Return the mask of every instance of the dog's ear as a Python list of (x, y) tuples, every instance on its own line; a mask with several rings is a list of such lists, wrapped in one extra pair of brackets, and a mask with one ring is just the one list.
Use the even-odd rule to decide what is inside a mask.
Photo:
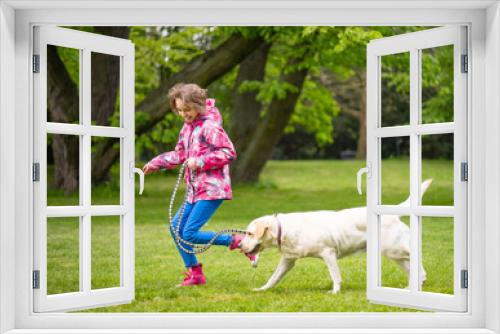
[(269, 229), (269, 227), (270, 227), (268, 223), (262, 220), (260, 220), (256, 222), (255, 236), (259, 241)]

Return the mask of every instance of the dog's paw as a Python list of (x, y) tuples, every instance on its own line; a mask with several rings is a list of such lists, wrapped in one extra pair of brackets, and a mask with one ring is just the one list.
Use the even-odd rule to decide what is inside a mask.
[(329, 294), (336, 294), (340, 293), (340, 288), (336, 289), (333, 289), (328, 291)]
[(255, 288), (251, 290), (255, 292), (263, 291), (267, 290), (267, 288), (261, 287), (259, 288)]

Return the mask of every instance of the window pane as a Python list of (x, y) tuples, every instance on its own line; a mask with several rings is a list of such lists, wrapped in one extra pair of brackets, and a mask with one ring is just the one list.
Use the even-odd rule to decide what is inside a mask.
[(409, 174), (410, 170), (409, 159), (409, 137), (392, 137), (388, 138), (381, 138), (381, 204), (392, 205), (399, 204), (407, 199), (410, 193), (410, 189)]
[(421, 250), (423, 266), (426, 273), (426, 279), (422, 287), (422, 291), (444, 293), (449, 294), (453, 294), (454, 278), (454, 263), (453, 259), (454, 255), (454, 229), (453, 218), (449, 217), (421, 217)]
[(404, 125), (408, 125), (410, 121), (410, 80), (409, 76), (410, 62), (409, 52), (404, 53), (382, 56), (381, 59), (381, 127)]
[(53, 122), (77, 124), (80, 122), (79, 93), (80, 50), (58, 46), (47, 45), (47, 122)]
[(46, 177), (47, 183), (47, 206), (75, 205), (76, 206), (80, 204), (79, 193), (79, 187), (80, 159), (79, 155), (80, 143), (80, 136), (74, 135), (47, 134), (47, 173)]
[(79, 217), (65, 217), (63, 218), (47, 218), (47, 294), (54, 294), (72, 292), (76, 292), (80, 290), (79, 283), (79, 249), (80, 221)]
[(91, 125), (120, 127), (120, 57), (101, 53), (91, 52)]
[(91, 236), (92, 244), (91, 248), (92, 256), (92, 289), (116, 287), (120, 287), (120, 216), (93, 216), (91, 219)]
[(410, 262), (410, 243), (409, 216), (380, 215), (380, 244), (381, 286), (388, 287), (407, 289), (409, 276)]
[(454, 68), (453, 45), (449, 45), (433, 48), (425, 49), (421, 50), (421, 83), (422, 113), (421, 117), (422, 123), (453, 122), (454, 100)]
[(422, 198), (422, 205), (435, 205), (454, 206), (454, 164), (453, 160), (454, 134), (439, 134), (437, 135), (425, 135), (421, 136), (422, 149), (422, 181), (429, 179), (434, 180)]
[[(120, 167), (121, 145), (121, 139), (117, 138), (91, 137), (92, 165), (92, 178), (91, 195), (92, 199), (91, 203), (94, 205), (121, 205), (120, 194)], [(113, 149), (117, 150), (117, 160), (112, 165), (107, 174), (103, 172), (108, 164), (110, 163), (110, 155), (102, 156), (100, 148), (109, 144)]]

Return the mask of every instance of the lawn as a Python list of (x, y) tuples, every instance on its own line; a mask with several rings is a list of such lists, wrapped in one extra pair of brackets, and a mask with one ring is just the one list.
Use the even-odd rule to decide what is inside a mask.
[[(167, 229), (169, 199), (177, 173), (170, 171), (146, 176), (144, 194), (136, 197), (136, 253), (135, 274), (136, 292), (135, 299), (131, 304), (93, 309), (92, 312), (401, 312), (416, 310), (373, 304), (366, 299), (366, 257), (364, 252), (339, 260), (343, 281), (341, 293), (334, 295), (328, 294), (332, 284), (324, 263), (317, 259), (301, 259), (290, 273), (274, 289), (254, 293), (251, 289), (263, 285), (274, 271), (280, 257), (276, 249), (266, 250), (261, 256), (258, 268), (252, 268), (248, 259), (238, 252), (230, 252), (224, 247), (213, 247), (198, 258), (203, 263), (208, 285), (199, 287), (175, 288), (182, 279), (183, 265)], [(272, 161), (268, 163), (258, 184), (253, 186), (245, 185), (233, 187), (234, 200), (224, 202), (204, 229), (243, 228), (254, 218), (271, 213), (330, 209), (335, 210), (364, 205), (366, 198), (356, 192), (356, 171), (364, 165), (362, 161), (330, 161)], [(78, 291), (78, 219), (51, 218), (48, 227), (48, 293)], [(422, 252), (427, 275), (424, 291), (453, 293), (453, 224), (451, 218), (435, 218), (425, 217), (422, 226)], [(119, 233), (117, 217), (100, 217), (93, 220), (92, 231), (92, 288), (112, 287), (119, 284)], [(423, 178), (433, 177), (434, 181), (425, 196), (424, 203), (431, 205), (452, 205), (452, 165), (451, 161), (425, 160)], [(397, 202), (407, 197), (408, 162), (403, 160), (383, 160), (383, 200)], [(382, 285), (403, 288), (406, 284), (406, 275), (400, 267), (385, 258), (382, 265)], [(117, 198), (117, 187), (107, 184), (93, 189), (93, 203), (107, 203), (109, 196)], [(60, 205), (77, 201), (77, 196), (64, 196), (52, 189), (49, 193), (51, 203)], [(407, 217), (402, 218), (408, 224)]]

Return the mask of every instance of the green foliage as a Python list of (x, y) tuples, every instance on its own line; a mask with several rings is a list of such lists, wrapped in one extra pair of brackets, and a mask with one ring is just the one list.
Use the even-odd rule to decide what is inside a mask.
[(162, 76), (167, 76), (177, 72), (188, 62), (195, 57), (203, 53), (210, 46), (210, 27), (131, 27), (130, 38), (135, 45), (136, 54), (135, 61), (136, 75), (135, 79), (136, 93), (136, 103), (140, 103), (149, 92), (160, 84)]
[(341, 78), (346, 79), (354, 75), (355, 68), (364, 68), (366, 65), (366, 46), (370, 40), (382, 37), (382, 35), (376, 28), (370, 27), (339, 27), (331, 31), (329, 35), (320, 36), (321, 57), (319, 60), (318, 67), (326, 68), (334, 73), (339, 74)]
[[(291, 120), (286, 129), (286, 133), (293, 133), (299, 128), (308, 132), (314, 137), (319, 148), (334, 141), (333, 126), (334, 116), (338, 114), (340, 107), (333, 97), (331, 92), (318, 80), (324, 70), (339, 74), (341, 78), (346, 79), (354, 75), (356, 68), (364, 68), (366, 60), (366, 44), (372, 39), (384, 36), (377, 28), (367, 27), (344, 27), (306, 26), (304, 27), (276, 27), (273, 32), (273, 43), (266, 66), (266, 77), (262, 82), (246, 81), (240, 86), (240, 92), (249, 91), (258, 91), (257, 99), (264, 104), (263, 115), (266, 111), (266, 107), (273, 98), (283, 98), (290, 92), (294, 92), (294, 87), (283, 82), (280, 75), (304, 68), (308, 69), (309, 75), (305, 83)], [(303, 55), (303, 60), (294, 66), (290, 66), (289, 59)]]
[(276, 78), (270, 78), (269, 80), (261, 81), (251, 80), (247, 80), (243, 82), (240, 86), (239, 91), (241, 93), (251, 91), (258, 91), (257, 99), (265, 104), (269, 104), (273, 99), (281, 100), (285, 98), (290, 93), (297, 93), (299, 88), (287, 82), (283, 82)]
[[(282, 100), (290, 93), (298, 93), (298, 88), (282, 80), (284, 75), (307, 67), (309, 74), (319, 73), (319, 62), (329, 48), (328, 44), (334, 43), (335, 38), (332, 38), (332, 32), (336, 31), (334, 27), (308, 27), (274, 27), (273, 32), (272, 47), (269, 53), (264, 80), (260, 81), (250, 80), (244, 81), (239, 88), (240, 92), (256, 91), (258, 100), (263, 104), (261, 115), (265, 115), (267, 108), (273, 99)], [(308, 76), (300, 93), (300, 97), (293, 114), (291, 123), (286, 128), (286, 132), (294, 132), (296, 126), (301, 126), (315, 135), (319, 145), (332, 142), (332, 117), (337, 112), (338, 108), (330, 93), (316, 81), (311, 80)], [(299, 62), (292, 64), (291, 59), (303, 59)]]
[(453, 51), (453, 45), (424, 50), (422, 52), (422, 108), (422, 120), (427, 123), (433, 122), (448, 122), (453, 121), (453, 109), (454, 97), (453, 90), (454, 86)]
[(140, 103), (151, 91), (159, 85), (163, 76), (167, 76), (177, 72), (183, 67), (183, 65), (195, 57), (203, 53), (203, 49), (206, 48), (206, 41), (200, 39), (200, 35), (204, 36), (209, 33), (208, 27), (132, 27), (130, 33), (130, 38), (135, 45), (136, 54), (135, 59), (135, 77), (136, 103)]
[[(447, 122), (453, 121), (453, 83), (454, 79), (453, 58), (453, 47), (450, 45), (440, 47), (422, 50), (421, 54), (422, 122), (426, 123)], [(381, 73), (382, 77), (383, 95), (382, 98), (383, 119), (390, 119), (390, 125), (397, 125), (408, 124), (410, 84), (410, 57), (408, 52), (398, 54), (383, 56), (381, 61), (382, 69)], [(395, 99), (399, 99), (401, 103), (394, 103)], [(393, 108), (395, 105), (399, 105), (399, 107)]]
[[(201, 27), (188, 26), (184, 27), (130, 27), (130, 38), (135, 46), (135, 103), (139, 103), (161, 84), (162, 80), (181, 70), (189, 61), (224, 42), (233, 34), (238, 33), (250, 38), (258, 36), (272, 44), (267, 61), (264, 81), (244, 81), (240, 87), (240, 92), (257, 91), (257, 98), (264, 105), (260, 115), (265, 115), (270, 102), (274, 99), (283, 99), (288, 93), (297, 92), (297, 88), (282, 81), (282, 75), (305, 68), (309, 69), (308, 74), (286, 133), (294, 133), (299, 129), (310, 134), (318, 147), (332, 144), (338, 139), (333, 131), (335, 122), (339, 121), (340, 104), (332, 95), (332, 88), (325, 86), (322, 76), (327, 71), (335, 74), (339, 80), (346, 80), (364, 71), (366, 64), (366, 45), (373, 39), (425, 29), (430, 27), (347, 27), (325, 26), (271, 26), (263, 27), (225, 26), (219, 27), (209, 26)], [(423, 51), (422, 66), (422, 113), (426, 122), (453, 121), (453, 77), (452, 48), (447, 47)], [(396, 123), (402, 123), (407, 115), (401, 111), (406, 102), (399, 100), (399, 96), (409, 96), (409, 59), (407, 55), (382, 58), (382, 79), (388, 90), (386, 100), (392, 106), (388, 110), (391, 119)], [(136, 156), (148, 157), (161, 151), (173, 149), (182, 123), (174, 114), (167, 114), (164, 119), (148, 132), (136, 138)], [(234, 84), (239, 68), (235, 67), (208, 87), (210, 97), (215, 98), (226, 125), (231, 120)], [(73, 81), (78, 85), (79, 65), (78, 51), (65, 48), (57, 49)], [(111, 120), (112, 127), (119, 124), (118, 102)], [(136, 112), (136, 124), (140, 123), (149, 116)], [(71, 27), (74, 29), (93, 32), (93, 27)], [(304, 58), (297, 64), (291, 65), (290, 60), (299, 57)], [(349, 132), (353, 136), (357, 136), (357, 128)], [(355, 139), (343, 142), (355, 143)], [(360, 97), (348, 97), (355, 100)]]
[[(260, 36), (273, 44), (268, 57), (264, 81), (244, 81), (239, 88), (240, 92), (256, 91), (258, 100), (264, 105), (260, 116), (265, 115), (270, 102), (274, 99), (282, 99), (289, 93), (298, 91), (296, 87), (282, 81), (282, 75), (306, 67), (309, 73), (290, 123), (286, 129), (286, 133), (294, 133), (299, 127), (314, 136), (318, 148), (334, 142), (333, 124), (340, 107), (326, 87), (318, 79), (324, 69), (338, 74), (340, 79), (347, 79), (355, 75), (357, 71), (363, 71), (366, 65), (366, 46), (370, 40), (396, 34), (427, 29), (427, 27), (337, 27), (317, 26), (289, 27), (218, 27), (213, 31), (214, 39), (222, 40), (236, 32), (248, 37)], [(409, 94), (409, 59), (405, 55), (399, 58), (383, 60), (386, 71), (383, 74), (383, 78), (394, 90), (393, 94)], [(237, 72), (236, 67), (230, 73), (211, 85), (211, 94), (219, 101), (218, 106), (224, 105), (226, 111), (222, 113), (226, 121), (231, 116), (232, 100), (232, 90)], [(433, 113), (439, 114), (439, 110), (453, 98), (444, 88), (433, 93), (429, 89), (430, 98), (424, 102), (424, 113), (434, 120)], [(441, 84), (447, 79), (446, 72), (433, 78), (436, 82), (432, 87), (445, 87)], [(427, 66), (431, 67), (428, 72), (438, 73), (440, 64), (432, 60)], [(290, 66), (289, 59), (304, 55), (303, 61), (294, 66)], [(439, 54), (427, 56), (434, 60)], [(424, 89), (428, 86), (424, 81)], [(390, 116), (398, 118), (397, 114)]]
[[(184, 27), (131, 27), (130, 38), (135, 45), (136, 54), (135, 61), (136, 74), (135, 78), (136, 104), (140, 103), (152, 90), (157, 88), (164, 79), (182, 69), (185, 64), (211, 47), (214, 27), (201, 27), (188, 26)], [(154, 154), (161, 153), (157, 151), (171, 150), (176, 143), (178, 134), (182, 124), (176, 115), (169, 112), (162, 121), (157, 124), (147, 133), (136, 138), (136, 154), (141, 157), (145, 151), (150, 151)], [(136, 124), (140, 123), (147, 115), (136, 112)]]
[(333, 98), (331, 92), (316, 81), (312, 80), (309, 77), (305, 82), (295, 111), (291, 118), (290, 122), (285, 130), (286, 133), (294, 133), (296, 126), (300, 126), (309, 132), (314, 134), (317, 143), (319, 147), (333, 143), (333, 117), (338, 114), (340, 108), (337, 103)]
[(80, 54), (79, 50), (75, 49), (58, 46), (55, 46), (58, 54), (60, 58), (67, 70), (70, 78), (72, 82), (76, 85), (77, 89), (79, 88), (80, 80), (80, 76), (79, 72), (80, 66)]
[(272, 41), (277, 34), (286, 27), (272, 26), (259, 26), (255, 27), (239, 26), (223, 26), (215, 28), (214, 35), (220, 39), (226, 39), (232, 35), (236, 33), (240, 34), (247, 38), (253, 38), (260, 37), (267, 41)]
[[(182, 122), (178, 115), (172, 113), (168, 113), (165, 117), (158, 125), (155, 131), (151, 132), (151, 139), (155, 142), (170, 143), (177, 142), (178, 134), (179, 131), (182, 126)], [(175, 130), (171, 130), (174, 128)]]
[(410, 60), (409, 53), (401, 53), (399, 54), (389, 55), (381, 57), (381, 76), (382, 84), (387, 86), (389, 88), (394, 88), (397, 93), (404, 95), (408, 95), (410, 91), (410, 77), (409, 73), (410, 65)]

